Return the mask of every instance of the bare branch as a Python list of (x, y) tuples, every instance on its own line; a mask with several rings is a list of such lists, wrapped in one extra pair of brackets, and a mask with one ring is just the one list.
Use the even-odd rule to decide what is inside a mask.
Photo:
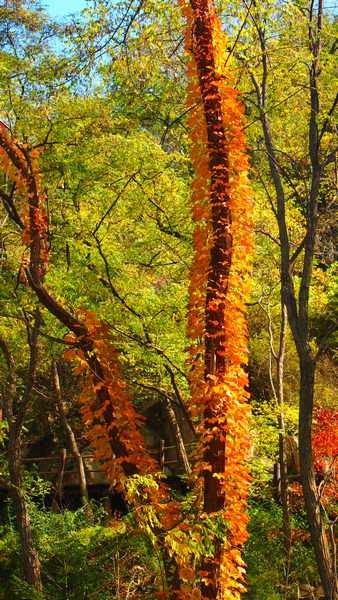
[(169, 375), (176, 398), (178, 402), (178, 403), (182, 409), (186, 420), (191, 430), (196, 437), (196, 431), (185, 403), (179, 391), (173, 370), (166, 364), (165, 363), (165, 368)]
[(118, 299), (121, 304), (130, 312), (137, 317), (142, 318), (142, 315), (130, 306), (126, 301), (118, 292), (112, 282), (109, 264), (106, 256), (103, 251), (102, 244), (97, 235), (93, 232), (93, 236), (95, 240), (98, 251), (102, 260), (104, 264), (107, 280), (107, 282), (100, 277), (101, 284), (102, 282), (105, 286), (106, 282), (110, 291), (115, 298)]
[(4, 191), (0, 188), (0, 197), (2, 198), (3, 204), (5, 209), (12, 221), (16, 223), (21, 230), (24, 229), (24, 224), (17, 210), (13, 200), (14, 195), (16, 187), (16, 183), (12, 183), (12, 188), (9, 195)]
[(260, 228), (256, 228), (255, 230), (255, 234), (259, 234), (263, 235), (268, 238), (275, 244), (280, 247), (280, 243), (278, 239), (268, 232)]
[(290, 267), (292, 268), (296, 260), (304, 248), (306, 239), (306, 235), (298, 246), (290, 258)]
[(114, 200), (110, 206), (105, 212), (101, 218), (96, 225), (92, 233), (94, 237), (95, 236), (102, 225), (107, 216), (109, 215), (112, 210), (116, 205), (119, 199), (120, 199), (124, 192), (127, 188), (129, 186), (130, 182), (134, 180), (134, 176), (136, 175), (138, 171), (137, 172), (132, 174), (127, 180), (118, 193)]
[(323, 136), (328, 130), (329, 125), (331, 116), (335, 113), (336, 108), (338, 104), (338, 93), (337, 93), (334, 100), (332, 105), (323, 124), (323, 125), (319, 134), (319, 142), (320, 142)]

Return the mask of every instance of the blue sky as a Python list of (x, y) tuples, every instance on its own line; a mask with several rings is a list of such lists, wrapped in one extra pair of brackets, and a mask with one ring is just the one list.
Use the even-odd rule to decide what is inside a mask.
[(46, 9), (51, 16), (56, 17), (61, 17), (73, 13), (78, 12), (86, 6), (86, 0), (43, 0), (43, 4)]

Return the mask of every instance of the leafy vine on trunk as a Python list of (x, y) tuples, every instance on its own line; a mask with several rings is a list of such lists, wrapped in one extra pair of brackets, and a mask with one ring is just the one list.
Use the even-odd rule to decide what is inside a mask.
[(241, 547), (247, 538), (246, 526), (247, 522), (246, 509), (249, 479), (246, 463), (249, 445), (248, 432), (248, 383), (245, 367), (247, 359), (247, 329), (245, 311), (252, 246), (251, 239), (250, 196), (247, 172), (248, 166), (243, 128), (243, 109), (234, 86), (234, 78), (224, 64), (226, 53), (225, 39), (212, 3), (207, 0), (192, 0), (190, 5), (183, 3), (183, 9), (188, 22), (186, 44), (190, 59), (188, 67), (189, 85), (189, 107), (194, 107), (190, 119), (192, 154), (196, 174), (192, 194), (193, 216), (195, 221), (194, 244), (194, 260), (191, 272), (189, 334), (193, 341), (190, 352), (192, 407), (192, 413), (199, 417), (199, 460), (196, 466), (197, 475), (204, 480), (203, 513), (214, 518), (220, 529), (225, 525), (225, 535), (218, 534), (215, 539), (213, 556), (204, 560), (202, 567), (202, 593), (205, 598), (238, 598), (244, 589), (244, 564), (241, 557)]
[(66, 353), (66, 357), (77, 360), (77, 371), (86, 371), (87, 378), (84, 384), (85, 392), (82, 396), (83, 412), (85, 423), (88, 427), (88, 436), (98, 459), (104, 464), (109, 480), (113, 481), (117, 478), (122, 484), (126, 476), (138, 473), (147, 473), (157, 471), (156, 464), (145, 449), (143, 437), (138, 429), (140, 420), (127, 394), (121, 377), (118, 356), (109, 339), (109, 333), (106, 326), (99, 323), (95, 315), (84, 311), (79, 317), (74, 315), (49, 293), (43, 281), (48, 262), (48, 225), (45, 208), (46, 197), (41, 187), (41, 176), (38, 164), (39, 152), (17, 141), (3, 124), (0, 128), (0, 159), (3, 170), (16, 187), (15, 199), (23, 214), (20, 220), (22, 224), (22, 242), (29, 248), (29, 257), (24, 259), (21, 266), (21, 277), (27, 286), (32, 288), (41, 304), (72, 332), (64, 339), (72, 346)]

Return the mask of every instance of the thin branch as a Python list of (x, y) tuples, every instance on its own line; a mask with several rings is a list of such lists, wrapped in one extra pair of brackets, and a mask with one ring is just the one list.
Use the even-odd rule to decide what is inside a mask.
[(16, 187), (15, 183), (13, 183), (12, 188), (10, 194), (8, 194), (1, 189), (0, 190), (0, 197), (2, 198), (4, 207), (9, 216), (18, 226), (21, 230), (24, 229), (24, 224), (15, 206), (13, 199)]
[(112, 329), (142, 346), (147, 348), (153, 351), (160, 356), (161, 356), (179, 373), (187, 380), (187, 375), (176, 365), (173, 362), (167, 355), (164, 350), (163, 350), (157, 346), (150, 340), (149, 335), (147, 340), (142, 339), (141, 337), (135, 334), (131, 334), (115, 326), (111, 326)]
[(296, 260), (304, 248), (306, 240), (306, 235), (298, 246), (290, 258), (290, 267), (294, 267), (293, 266)]
[(173, 370), (166, 364), (164, 366), (170, 377), (171, 383), (178, 403), (182, 409), (186, 420), (190, 428), (194, 435), (195, 437), (196, 435), (196, 431), (185, 403), (180, 393), (178, 388)]
[(257, 174), (260, 181), (263, 186), (265, 192), (270, 205), (270, 207), (276, 219), (277, 219), (277, 211), (273, 202), (272, 196), (271, 195), (263, 178), (259, 170), (256, 170), (256, 174)]
[(74, 342), (66, 341), (64, 339), (53, 336), (44, 332), (40, 332), (41, 337), (43, 337), (50, 340), (51, 341), (60, 344), (68, 346), (77, 346), (78, 342)]
[(268, 232), (264, 230), (259, 228), (255, 228), (255, 234), (260, 234), (265, 236), (268, 238), (278, 246), (280, 247), (280, 243), (278, 239), (277, 239), (272, 235)]
[(330, 118), (335, 112), (336, 108), (338, 104), (338, 93), (337, 93), (334, 100), (332, 105), (323, 124), (323, 125), (319, 134), (319, 144), (324, 134), (327, 132), (330, 120)]
[(254, 0), (250, 0), (250, 3), (248, 7), (246, 4), (246, 7), (247, 11), (236, 37), (227, 57), (224, 64), (224, 68), (226, 66), (234, 51), (240, 38), (242, 32), (244, 28), (248, 18), (250, 14), (251, 7), (254, 2)]
[(139, 318), (142, 318), (142, 315), (129, 305), (126, 301), (118, 292), (112, 282), (109, 264), (106, 256), (103, 251), (102, 244), (97, 235), (93, 232), (93, 236), (95, 240), (98, 251), (102, 260), (104, 264), (107, 280), (107, 282), (101, 278), (99, 279), (101, 283), (108, 284), (108, 287), (114, 297), (119, 300), (120, 303), (131, 313)]
[(135, 175), (139, 172), (137, 171), (137, 172), (132, 174), (127, 180), (123, 187), (120, 190), (114, 200), (110, 206), (106, 211), (98, 222), (94, 229), (92, 233), (93, 236), (95, 236), (102, 225), (107, 216), (108, 216), (119, 200), (126, 189), (129, 185), (132, 180), (133, 182)]

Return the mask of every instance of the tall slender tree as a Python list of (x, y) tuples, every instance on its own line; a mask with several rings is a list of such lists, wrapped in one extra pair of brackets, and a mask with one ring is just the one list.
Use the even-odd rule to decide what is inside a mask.
[(325, 348), (330, 331), (314, 351), (311, 336), (310, 307), (310, 293), (317, 243), (320, 207), (320, 198), (328, 168), (335, 161), (336, 151), (334, 139), (328, 141), (328, 135), (332, 129), (332, 118), (338, 105), (338, 94), (334, 97), (324, 116), (321, 110), (320, 99), (322, 65), (324, 4), (321, 0), (294, 9), (308, 29), (308, 96), (309, 110), (306, 128), (308, 141), (307, 152), (309, 159), (308, 175), (304, 191), (298, 195), (304, 207), (304, 236), (300, 244), (292, 251), (287, 215), (287, 192), (290, 181), (282, 162), (268, 107), (270, 79), (269, 56), (269, 45), (265, 20), (256, 4), (250, 12), (259, 43), (261, 56), (261, 75), (260, 79), (248, 68), (253, 83), (271, 178), (274, 188), (276, 203), (274, 210), (279, 232), (280, 254), (281, 304), (286, 307), (290, 327), (297, 351), (299, 364), (299, 445), (300, 465), (305, 505), (319, 572), (326, 600), (334, 600), (338, 595), (334, 551), (330, 546), (314, 472), (312, 441), (312, 430), (316, 366)]

